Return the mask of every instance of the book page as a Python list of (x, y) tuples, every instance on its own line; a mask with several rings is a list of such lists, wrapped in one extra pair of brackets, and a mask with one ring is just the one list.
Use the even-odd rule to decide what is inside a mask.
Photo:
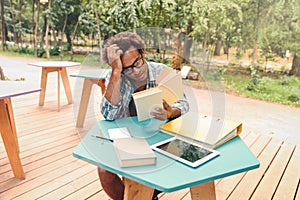
[(178, 74), (174, 74), (172, 77), (168, 77), (168, 80), (162, 80), (161, 82), (158, 86), (162, 91), (162, 98), (166, 100), (166, 102), (170, 105), (174, 104), (174, 103), (183, 98), (183, 89), (181, 76), (178, 72)]
[(156, 80), (156, 84), (159, 85), (163, 80), (167, 80), (167, 77), (171, 74), (173, 73), (174, 75), (174, 70), (172, 68), (168, 67), (166, 68), (160, 72), (161, 73), (157, 76)]
[(116, 128), (108, 129), (109, 138), (115, 140), (113, 139), (120, 138), (130, 138), (131, 136), (128, 129), (126, 127), (122, 127), (120, 128)]

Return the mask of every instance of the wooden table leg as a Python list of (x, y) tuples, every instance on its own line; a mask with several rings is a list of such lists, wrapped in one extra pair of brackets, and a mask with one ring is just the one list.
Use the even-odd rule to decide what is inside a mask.
[(24, 172), (22, 166), (19, 155), (19, 148), (17, 145), (15, 136), (13, 132), (14, 129), (15, 131), (15, 127), (12, 127), (13, 125), (10, 120), (10, 116), (12, 116), (12, 113), (8, 113), (7, 104), (3, 98), (1, 101), (0, 99), (0, 129), (1, 135), (7, 154), (13, 172), (15, 177), (23, 179), (25, 178)]
[(58, 83), (57, 88), (58, 86), (57, 90), (58, 94), (57, 92), (58, 96), (58, 111), (60, 111), (60, 81), (61, 73), (61, 69), (62, 68), (58, 69), (57, 74), (58, 72), (58, 78), (57, 79)]
[(77, 118), (76, 127), (81, 128), (82, 128), (84, 123), (86, 114), (89, 101), (92, 88), (92, 87), (95, 82), (95, 81), (91, 79), (85, 78), (84, 81), (80, 103), (78, 114)]
[(13, 111), (12, 107), (11, 98), (8, 98), (4, 100), (6, 104), (7, 112), (9, 115), (9, 120), (11, 125), (13, 136), (14, 134), (15, 142), (17, 147), (18, 153), (19, 151), (19, 145), (17, 136), (15, 123)]
[(190, 188), (191, 198), (191, 199), (196, 200), (216, 200), (215, 186), (214, 181), (213, 181), (206, 183), (195, 186)]
[(72, 98), (72, 94), (70, 86), (67, 72), (65, 67), (61, 68), (61, 76), (64, 87), (66, 93), (67, 99), (69, 104), (72, 104), (73, 102)]
[(39, 101), (39, 105), (41, 106), (45, 105), (44, 104), (46, 89), (47, 79), (48, 73), (47, 68), (42, 68), (41, 81), (41, 89)]
[(154, 189), (126, 178), (124, 178), (125, 191), (124, 192), (124, 200), (151, 200), (153, 195)]

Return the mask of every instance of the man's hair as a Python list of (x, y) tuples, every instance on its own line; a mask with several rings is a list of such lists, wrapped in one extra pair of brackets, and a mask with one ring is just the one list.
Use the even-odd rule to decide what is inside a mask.
[(117, 44), (120, 49), (124, 52), (125, 52), (131, 47), (129, 46), (134, 46), (139, 52), (143, 52), (141, 51), (145, 50), (145, 44), (144, 42), (138, 34), (130, 32), (121, 32), (111, 37), (105, 42), (104, 47), (102, 51), (102, 60), (106, 63), (108, 63), (107, 52), (107, 47), (108, 47), (114, 44)]

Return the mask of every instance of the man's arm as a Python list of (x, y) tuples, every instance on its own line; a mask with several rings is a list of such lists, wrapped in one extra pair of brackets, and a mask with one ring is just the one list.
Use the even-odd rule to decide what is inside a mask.
[(107, 53), (109, 64), (112, 68), (112, 72), (111, 75), (107, 88), (106, 87), (105, 98), (113, 105), (117, 105), (120, 101), (120, 87), (121, 79), (122, 63), (120, 57), (121, 54), (123, 53), (121, 49), (116, 45), (111, 45), (111, 46), (107, 48)]

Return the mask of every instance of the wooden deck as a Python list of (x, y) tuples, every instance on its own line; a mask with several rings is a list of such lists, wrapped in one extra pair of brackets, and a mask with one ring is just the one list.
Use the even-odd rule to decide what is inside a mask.
[[(72, 151), (79, 142), (81, 137), (95, 121), (101, 118), (98, 113), (99, 105), (97, 101), (91, 106), (87, 116), (85, 128), (79, 131), (75, 127), (74, 108), (79, 104), (72, 104), (68, 105), (63, 88), (61, 96), (61, 107), (60, 112), (57, 111), (56, 88), (56, 76), (52, 79), (50, 75), (46, 93), (45, 106), (39, 108), (38, 103), (39, 93), (12, 98), (16, 124), (20, 147), (20, 154), (26, 178), (27, 179), (21, 180), (14, 178), (1, 140), (0, 146), (0, 200), (13, 199), (19, 199), (23, 200), (32, 199), (68, 199), (75, 200), (87, 199), (91, 200), (96, 199), (109, 199), (101, 187), (96, 171), (96, 167), (92, 165), (77, 159), (72, 156)], [(300, 199), (300, 190), (299, 186), (300, 170), (300, 145), (293, 144), (277, 139), (262, 135), (251, 133), (242, 133), (243, 139), (260, 161), (262, 165), (258, 169), (221, 179), (216, 181), (217, 199), (221, 200), (226, 199), (240, 200), (249, 199), (272, 199), (285, 200)], [(172, 193), (164, 193), (160, 195), (160, 199), (165, 200), (190, 199), (189, 190), (185, 189)], [(70, 80), (74, 86), (74, 80), (70, 79)]]

